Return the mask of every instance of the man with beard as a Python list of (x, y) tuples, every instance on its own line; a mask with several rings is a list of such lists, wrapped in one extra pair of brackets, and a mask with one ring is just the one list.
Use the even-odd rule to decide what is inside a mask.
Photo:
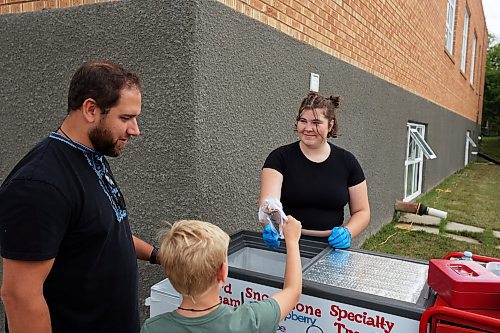
[(137, 258), (157, 263), (156, 249), (131, 234), (125, 201), (117, 185), (105, 156), (119, 156), (130, 138), (140, 134), (137, 119), (141, 112), (141, 85), (138, 77), (120, 66), (109, 62), (90, 62), (81, 66), (73, 76), (68, 92), (68, 114), (60, 127), (32, 149), (13, 169), (0, 188), (0, 246), (3, 259), (2, 294), (10, 333), (33, 332), (126, 332), (139, 333)]

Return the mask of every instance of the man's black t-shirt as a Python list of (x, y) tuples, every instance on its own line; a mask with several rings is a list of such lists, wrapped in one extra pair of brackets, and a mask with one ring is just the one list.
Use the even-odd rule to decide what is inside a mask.
[(344, 216), (344, 206), (348, 203), (349, 197), (348, 188), (363, 182), (365, 178), (361, 167), (353, 154), (346, 150), (329, 143), (331, 150), (329, 157), (321, 163), (312, 162), (300, 150), (299, 142), (295, 142), (276, 149), (270, 153), (265, 162), (263, 168), (271, 168), (283, 174), (283, 180), (280, 199), (283, 205), (284, 212), (300, 220), (304, 229), (317, 230), (327, 230), (343, 224)]
[(83, 152), (59, 135), (59, 139), (47, 138), (37, 145), (19, 162), (0, 187), (0, 244), (2, 257), (15, 260), (39, 261), (56, 258), (44, 285), (44, 295), (49, 308), (53, 332), (127, 332), (134, 333), (139, 332), (136, 255), (131, 232), (126, 213), (119, 223), (107, 194)]

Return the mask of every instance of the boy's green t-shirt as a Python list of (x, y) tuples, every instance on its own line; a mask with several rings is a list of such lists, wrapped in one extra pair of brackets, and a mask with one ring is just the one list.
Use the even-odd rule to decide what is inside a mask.
[(194, 318), (188, 318), (180, 315), (175, 311), (162, 314), (146, 320), (141, 330), (141, 333), (160, 333), (164, 332), (175, 333), (194, 333), (233, 332), (231, 333), (246, 332), (271, 333), (276, 331), (280, 318), (280, 307), (276, 300), (269, 298), (259, 302), (247, 303), (235, 308), (223, 305), (219, 306), (217, 309), (206, 315)]

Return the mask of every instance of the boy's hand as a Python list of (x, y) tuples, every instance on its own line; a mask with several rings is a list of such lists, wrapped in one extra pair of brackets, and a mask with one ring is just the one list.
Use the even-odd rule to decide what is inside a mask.
[(299, 300), (302, 289), (302, 268), (300, 255), (299, 242), (301, 231), (301, 222), (289, 215), (283, 225), (283, 229), (286, 243), (286, 261), (284, 279), (283, 290), (271, 296), (273, 298), (277, 301), (280, 307), (280, 319), (283, 320), (292, 310)]
[(300, 221), (296, 220), (295, 218), (290, 215), (288, 215), (288, 220), (284, 222), (283, 226), (283, 230), (286, 242), (290, 241), (294, 242), (298, 242), (299, 238), (300, 240), (301, 230), (302, 226)]

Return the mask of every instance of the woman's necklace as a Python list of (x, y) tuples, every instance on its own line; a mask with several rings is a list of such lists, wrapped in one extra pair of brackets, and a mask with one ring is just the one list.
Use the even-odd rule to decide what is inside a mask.
[(179, 306), (178, 309), (188, 311), (197, 312), (201, 312), (209, 310), (216, 307), (217, 306), (222, 304), (222, 302), (221, 301), (216, 304), (207, 308), (203, 309), (198, 309), (190, 308), (192, 309), (184, 308)]

